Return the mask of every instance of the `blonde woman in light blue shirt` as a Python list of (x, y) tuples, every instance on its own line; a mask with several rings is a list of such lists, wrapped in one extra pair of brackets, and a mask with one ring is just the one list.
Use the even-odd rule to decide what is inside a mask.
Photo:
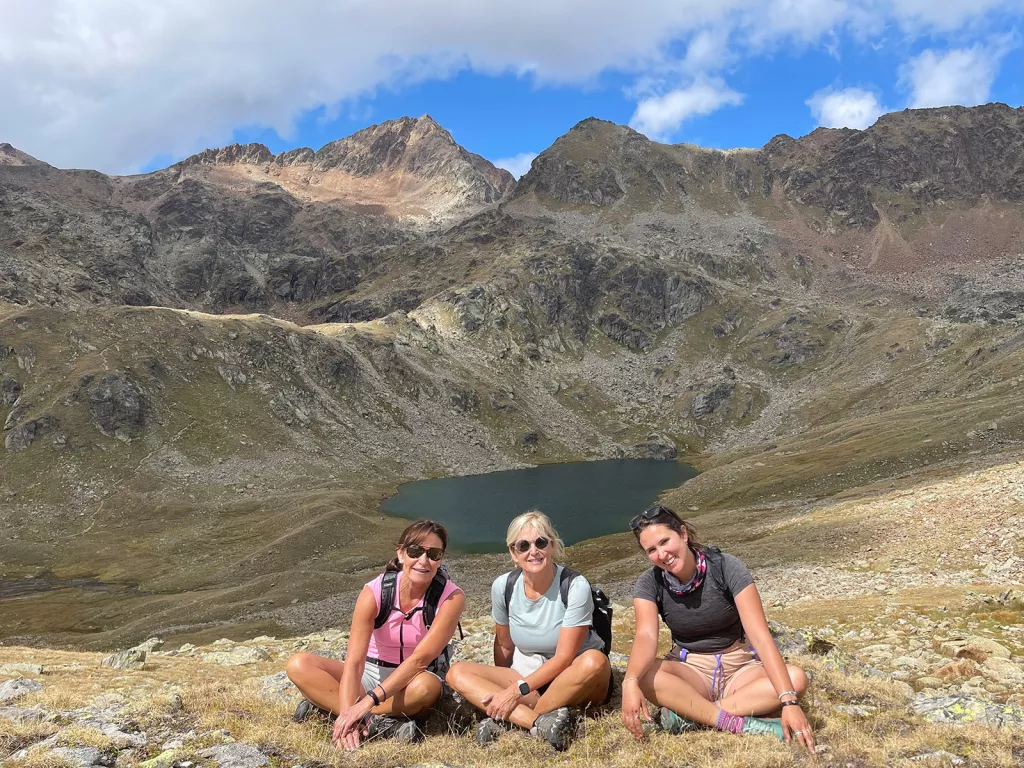
[(535, 509), (516, 517), (508, 527), (506, 541), (515, 569), (496, 578), (492, 586), (492, 616), (495, 621), (494, 666), (463, 661), (453, 665), (446, 678), (449, 685), (488, 716), (477, 726), (476, 739), (481, 745), (488, 744), (515, 725), (549, 742), (557, 750), (566, 749), (575, 724), (569, 708), (604, 704), (611, 694), (611, 672), (603, 641), (592, 628), (594, 606), (589, 581), (558, 563), (564, 547), (549, 518)]

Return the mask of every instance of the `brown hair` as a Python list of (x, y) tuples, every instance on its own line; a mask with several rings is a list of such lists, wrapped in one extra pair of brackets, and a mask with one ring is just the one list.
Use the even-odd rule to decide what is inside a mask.
[(692, 526), (681, 518), (672, 510), (659, 504), (655, 506), (659, 512), (651, 517), (641, 516), (636, 526), (632, 531), (639, 545), (640, 533), (647, 528), (657, 525), (663, 525), (680, 534), (686, 530), (688, 548), (695, 552), (701, 545)]
[[(447, 550), (448, 536), (446, 529), (440, 524), (431, 520), (423, 519), (414, 522), (405, 528), (395, 545), (397, 549), (404, 549), (410, 545), (419, 543), (432, 533), (442, 541), (442, 549)], [(387, 563), (386, 571), (401, 571), (401, 565), (397, 556)]]

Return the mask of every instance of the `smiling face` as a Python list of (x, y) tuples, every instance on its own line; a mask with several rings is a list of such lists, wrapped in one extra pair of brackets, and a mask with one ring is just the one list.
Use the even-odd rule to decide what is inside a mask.
[[(402, 567), (403, 577), (413, 584), (428, 585), (440, 567), (443, 559), (435, 561), (430, 559), (426, 551), (417, 558), (413, 558), (406, 547), (395, 551)], [(440, 537), (433, 533), (427, 533), (415, 543), (425, 549), (437, 548), (443, 550), (444, 544)]]
[(680, 534), (665, 525), (649, 525), (641, 531), (639, 537), (640, 544), (652, 563), (682, 580), (688, 579), (694, 567), (694, 557), (687, 544), (687, 536), (685, 528)]
[[(526, 573), (537, 574), (554, 565), (552, 554), (553, 542), (549, 539), (546, 548), (538, 549), (535, 542), (544, 535), (535, 528), (531, 523), (522, 527), (510, 548), (511, 556), (516, 565)], [(525, 553), (521, 553), (516, 546), (518, 542), (523, 540), (531, 542), (531, 546)]]

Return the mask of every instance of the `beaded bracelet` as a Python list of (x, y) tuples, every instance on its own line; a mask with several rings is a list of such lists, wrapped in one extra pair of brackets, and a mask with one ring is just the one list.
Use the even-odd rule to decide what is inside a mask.
[(778, 695), (778, 699), (781, 701), (783, 697), (792, 695), (793, 696), (798, 696), (798, 694), (794, 689), (789, 691), (785, 691), (779, 694)]
[(782, 702), (781, 706), (783, 707), (788, 706), (799, 706), (800, 702), (797, 700), (789, 700), (791, 701), (786, 701)]

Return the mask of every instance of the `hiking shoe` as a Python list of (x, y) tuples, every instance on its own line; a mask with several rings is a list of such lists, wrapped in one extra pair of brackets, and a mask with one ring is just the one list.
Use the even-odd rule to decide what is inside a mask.
[(477, 724), (475, 732), (475, 739), (478, 745), (485, 746), (494, 742), (503, 734), (508, 732), (512, 726), (508, 723), (503, 721), (498, 721), (489, 717), (482, 720)]
[(568, 746), (575, 724), (568, 707), (561, 707), (553, 711), (539, 715), (536, 719), (534, 725), (531, 729), (530, 733), (544, 739), (557, 751), (564, 751)]
[(682, 716), (667, 707), (661, 707), (655, 719), (658, 727), (663, 732), (676, 735), (700, 729), (700, 725), (692, 720)]
[(299, 703), (291, 719), (297, 723), (304, 722), (312, 717), (316, 717), (328, 723), (333, 717), (331, 713), (318, 707), (309, 700), (304, 698)]
[(414, 720), (407, 718), (401, 718), (388, 715), (372, 714), (367, 721), (367, 739), (392, 739), (400, 743), (413, 743), (423, 740), (423, 734)]
[(745, 717), (741, 733), (744, 735), (760, 735), (773, 736), (779, 740), (785, 739), (783, 730), (780, 719), (771, 719), (751, 717)]

